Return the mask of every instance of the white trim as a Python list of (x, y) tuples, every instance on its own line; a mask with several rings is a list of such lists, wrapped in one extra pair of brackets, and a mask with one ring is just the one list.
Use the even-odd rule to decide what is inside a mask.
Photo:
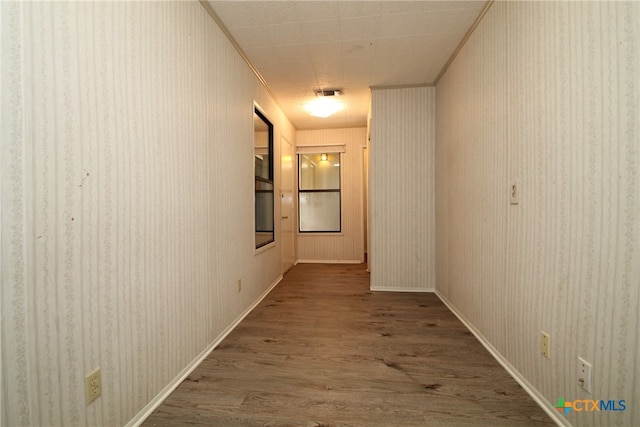
[(432, 288), (405, 288), (385, 287), (381, 287), (378, 286), (374, 287), (370, 287), (370, 290), (376, 292), (403, 292), (424, 293), (434, 293), (435, 290)]
[[(329, 232), (315, 231), (302, 231), (298, 230), (297, 232), (297, 236), (302, 238), (306, 237), (321, 236), (344, 236), (345, 234), (343, 231), (339, 232), (333, 232), (327, 231)], [(342, 204), (342, 199), (341, 202)]]
[(301, 264), (335, 264), (361, 264), (364, 262), (360, 260), (324, 260), (304, 259), (300, 259), (298, 260), (297, 260), (296, 264), (300, 263)]
[(207, 0), (200, 0), (200, 3), (214, 21), (219, 28), (225, 35), (232, 45), (249, 67), (270, 95), (272, 99), (276, 100), (277, 98), (264, 78), (247, 56), (224, 23), (214, 10)]
[(280, 282), (284, 276), (280, 275), (276, 280), (263, 294), (234, 321), (211, 343), (195, 358), (172, 380), (141, 410), (124, 426), (126, 427), (136, 427), (142, 424), (170, 395), (200, 364), (238, 325)]
[(454, 61), (469, 39), (487, 12), (494, 2), (494, 0), (487, 1), (482, 10), (479, 14), (458, 45), (451, 56), (447, 61), (437, 76), (433, 83), (433, 86), (437, 86), (439, 82)]
[(271, 242), (263, 246), (254, 249), (254, 256), (256, 256), (261, 253), (273, 248), (277, 246), (277, 242), (275, 239), (275, 230), (274, 233), (274, 241)]
[[(297, 186), (297, 157), (295, 153), (296, 148), (282, 133), (280, 136), (280, 161), (278, 169), (279, 175), (279, 189), (278, 193), (280, 196), (279, 201), (281, 222), (280, 223), (279, 232), (281, 244), (282, 274), (295, 266), (296, 252), (296, 231), (298, 228), (298, 219), (296, 198)], [(284, 155), (283, 153), (284, 143), (290, 147), (292, 156), (291, 163), (292, 168), (291, 171), (291, 214), (292, 228), (291, 230), (292, 240), (291, 266), (286, 270), (284, 270), (285, 249), (283, 228), (282, 223), (285, 214), (282, 210), (282, 199), (284, 195), (283, 190), (283, 169), (282, 164)]]
[(560, 415), (560, 414), (532, 384), (528, 382), (522, 374), (514, 367), (508, 361), (473, 325), (473, 324), (464, 317), (445, 297), (435, 290), (435, 293), (438, 297), (449, 309), (467, 328), (489, 352), (496, 360), (519, 384), (558, 426), (572, 427), (568, 420)]
[(398, 89), (420, 88), (429, 87), (435, 87), (434, 83), (420, 83), (418, 84), (411, 84), (389, 85), (378, 85), (368, 86), (371, 91), (377, 90)]
[[(361, 208), (360, 215), (363, 234), (363, 238), (362, 243), (365, 256), (364, 259), (368, 261), (369, 249), (369, 241), (370, 237), (369, 232), (369, 216), (368, 203), (365, 203), (365, 199), (369, 201), (369, 194), (368, 190), (369, 186), (368, 177), (368, 161), (366, 166), (364, 160), (365, 154), (369, 154), (367, 145), (361, 145), (360, 155), (361, 181), (362, 188), (361, 195)], [(368, 265), (367, 267), (367, 272), (369, 272)], [(367, 178), (365, 181), (365, 173)], [(365, 219), (365, 212), (366, 214), (366, 222)], [(366, 233), (364, 232), (366, 227)]]
[(327, 145), (320, 145), (312, 146), (308, 145), (302, 146), (296, 146), (296, 154), (306, 154), (329, 153), (342, 153), (346, 152), (346, 144), (329, 144)]
[[(254, 255), (255, 256), (272, 248), (277, 246), (277, 228), (279, 224), (276, 224), (275, 218), (277, 218), (275, 191), (277, 187), (276, 182), (276, 150), (276, 127), (264, 110), (256, 100), (254, 99), (252, 103), (253, 107), (251, 113), (252, 120), (253, 120), (257, 110), (261, 113), (271, 126), (272, 130), (272, 157), (273, 179), (274, 198), (273, 211), (273, 229), (272, 234), (274, 240), (260, 247), (256, 247), (255, 240), (253, 241)], [(255, 212), (256, 206), (255, 201), (255, 197), (252, 197), (252, 209), (254, 213), (254, 222), (255, 220)], [(256, 152), (255, 141), (255, 131), (254, 133), (252, 161)], [(253, 165), (250, 171), (252, 180), (255, 180), (255, 171)], [(254, 234), (255, 232), (255, 224), (254, 226)]]
[(252, 103), (253, 105), (251, 117), (253, 118), (253, 114), (255, 113), (255, 109), (259, 110), (261, 114), (265, 116), (271, 123), (273, 127), (274, 131), (274, 140), (275, 138), (275, 126), (271, 120), (272, 119), (269, 119), (265, 109), (264, 109), (254, 98)]

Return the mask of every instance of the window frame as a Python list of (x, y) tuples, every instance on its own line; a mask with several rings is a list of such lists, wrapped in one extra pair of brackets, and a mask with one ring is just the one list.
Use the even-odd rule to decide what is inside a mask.
[[(254, 242), (255, 250), (257, 251), (275, 243), (276, 239), (275, 226), (275, 191), (274, 168), (274, 125), (266, 116), (256, 104), (254, 104), (253, 112), (266, 124), (268, 131), (267, 130), (268, 145), (267, 149), (268, 161), (268, 177), (264, 177), (256, 175), (256, 169), (255, 165), (257, 153), (256, 151), (255, 124), (254, 127), (253, 150), (254, 186)], [(258, 194), (271, 193), (271, 230), (258, 230), (258, 211), (259, 207), (258, 198)], [(258, 232), (270, 232), (272, 237), (268, 240), (258, 242)], [(263, 185), (271, 186), (271, 189), (260, 189)]]
[[(297, 169), (298, 175), (298, 223), (298, 234), (343, 234), (342, 225), (342, 173), (343, 157), (341, 151), (327, 151), (329, 153), (338, 155), (339, 163), (339, 189), (311, 189), (303, 190), (301, 187), (301, 155), (321, 155), (325, 151), (311, 152), (304, 151), (306, 152), (298, 152), (297, 157), (298, 165)], [(301, 218), (300, 198), (303, 193), (338, 193), (339, 221), (339, 230), (301, 230), (302, 223)]]

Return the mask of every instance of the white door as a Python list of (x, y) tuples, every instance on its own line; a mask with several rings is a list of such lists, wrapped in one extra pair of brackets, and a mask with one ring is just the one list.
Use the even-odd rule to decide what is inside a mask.
[(281, 141), (281, 219), (282, 269), (283, 274), (292, 267), (294, 260), (294, 227), (296, 222), (293, 199), (294, 197), (294, 167), (295, 163), (293, 146), (282, 136)]

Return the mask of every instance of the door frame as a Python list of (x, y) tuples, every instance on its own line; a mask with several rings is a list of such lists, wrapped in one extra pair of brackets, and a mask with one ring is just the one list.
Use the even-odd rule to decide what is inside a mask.
[[(280, 142), (280, 154), (281, 158), (280, 165), (281, 180), (280, 185), (280, 211), (281, 215), (280, 232), (282, 269), (282, 275), (296, 264), (296, 243), (297, 217), (296, 208), (297, 204), (295, 199), (297, 186), (297, 165), (294, 145), (288, 141), (286, 137), (281, 135)], [(291, 182), (289, 183), (291, 202), (291, 209), (287, 214), (283, 207), (284, 199), (286, 195), (285, 190), (287, 187), (284, 182), (285, 178), (284, 169), (284, 157), (291, 155), (291, 169), (290, 176)], [(289, 249), (284, 236), (286, 227), (283, 224), (284, 221), (290, 221), (291, 227), (289, 227), (291, 231), (291, 246)], [(288, 259), (292, 260), (290, 264), (287, 263)], [(284, 255), (289, 251), (289, 255)]]

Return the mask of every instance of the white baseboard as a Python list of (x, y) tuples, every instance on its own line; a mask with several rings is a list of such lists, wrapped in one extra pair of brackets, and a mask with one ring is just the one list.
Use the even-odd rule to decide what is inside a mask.
[(440, 299), (469, 330), (489, 352), (496, 360), (520, 385), (557, 425), (562, 426), (571, 427), (571, 425), (546, 399), (533, 385), (528, 382), (516, 368), (512, 366), (504, 356), (494, 348), (492, 344), (442, 295), (435, 289), (435, 293)]
[(364, 263), (363, 261), (359, 260), (313, 260), (301, 259), (296, 262), (296, 264), (305, 264), (303, 263), (312, 264), (360, 264)]
[(423, 289), (419, 288), (406, 288), (386, 287), (370, 287), (370, 291), (381, 292), (403, 292), (426, 293), (433, 293), (435, 290), (432, 288), (427, 288)]
[(137, 427), (149, 417), (153, 412), (199, 365), (237, 326), (279, 283), (284, 277), (280, 276), (259, 298), (238, 317), (211, 343), (194, 359), (168, 384), (140, 411), (124, 426), (126, 427)]

